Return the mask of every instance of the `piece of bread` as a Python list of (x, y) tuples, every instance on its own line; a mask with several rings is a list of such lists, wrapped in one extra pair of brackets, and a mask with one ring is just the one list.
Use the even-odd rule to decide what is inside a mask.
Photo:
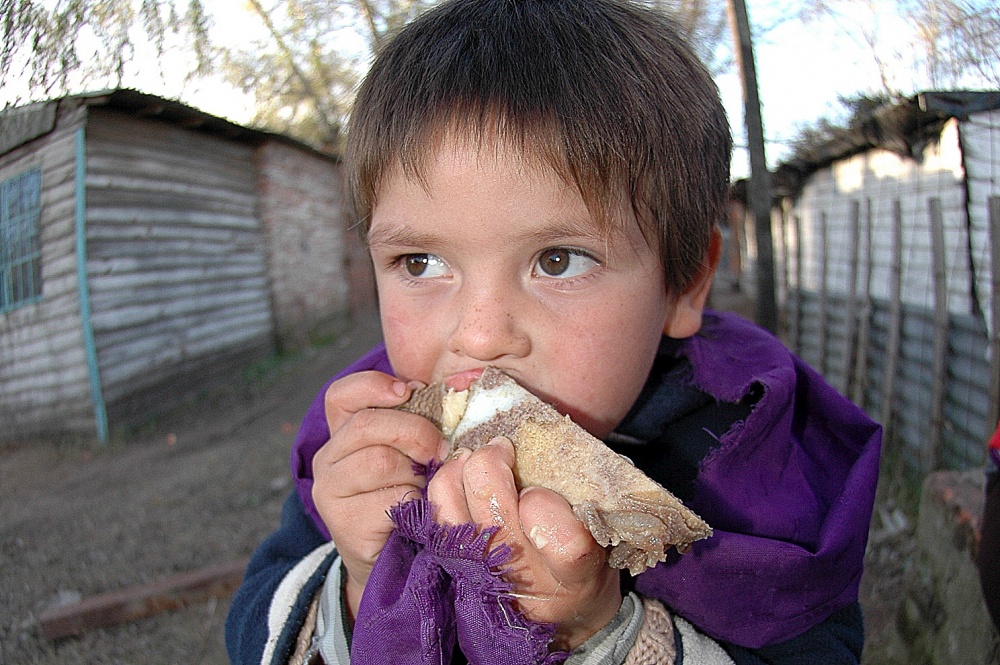
[(518, 487), (541, 486), (556, 492), (569, 502), (575, 513), (601, 545), (610, 546), (609, 564), (635, 575), (665, 559), (670, 546), (686, 553), (693, 542), (711, 536), (712, 529), (673, 495), (599, 440), (529, 392), (500, 370), (488, 367), (467, 391), (455, 392), (438, 383), (416, 391), (401, 409), (422, 415), (434, 422), (452, 444), (452, 450), (463, 447), (474, 450), (500, 435), (513, 441), (516, 455), (514, 474)]

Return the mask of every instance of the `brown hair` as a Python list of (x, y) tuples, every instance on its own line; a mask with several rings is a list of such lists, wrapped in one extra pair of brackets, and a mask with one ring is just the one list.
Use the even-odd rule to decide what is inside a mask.
[(358, 94), (348, 130), (346, 157), (348, 184), (365, 233), (383, 181), (396, 168), (419, 180), (423, 163), (445, 136), (456, 134), (482, 144), (502, 142), (550, 164), (567, 182), (575, 183), (589, 208), (609, 233), (623, 192), (629, 199), (647, 239), (659, 251), (668, 291), (682, 291), (700, 271), (713, 226), (722, 218), (728, 189), (731, 142), (729, 126), (715, 84), (671, 20), (664, 15), (627, 2), (612, 0), (451, 0), (426, 13), (402, 30), (378, 55)]

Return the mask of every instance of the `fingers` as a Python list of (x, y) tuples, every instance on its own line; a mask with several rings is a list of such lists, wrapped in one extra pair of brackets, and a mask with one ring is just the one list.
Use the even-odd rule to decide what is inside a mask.
[(517, 491), (513, 477), (514, 451), (509, 440), (500, 438), (495, 440), (473, 452), (466, 449), (458, 449), (435, 474), (428, 487), (428, 497), (436, 509), (436, 519), (440, 522), (453, 525), (474, 522), (483, 527), (497, 527), (501, 532), (494, 538), (502, 540), (520, 536), (520, 527), (517, 514)]
[(448, 524), (476, 523), (483, 527), (496, 527), (499, 533), (493, 538), (519, 546), (525, 556), (542, 558), (547, 569), (558, 579), (586, 576), (591, 568), (604, 565), (605, 550), (596, 543), (584, 524), (578, 519), (565, 499), (553, 491), (538, 487), (528, 488), (519, 494), (514, 479), (515, 452), (509, 439), (497, 438), (474, 452), (464, 449), (457, 450), (435, 474), (428, 487), (428, 497), (435, 506), (438, 521)]
[(409, 398), (410, 388), (406, 383), (385, 373), (374, 371), (366, 371), (348, 375), (334, 382), (329, 386), (325, 395), (325, 410), (331, 431), (337, 429), (340, 422), (352, 414), (367, 408), (392, 408), (405, 402)]
[(384, 546), (395, 526), (389, 516), (388, 508), (419, 496), (419, 488), (412, 486), (395, 486), (353, 496), (334, 502), (325, 502), (320, 509), (321, 516), (328, 526), (332, 540), (355, 559), (360, 560), (371, 566)]
[[(408, 399), (412, 390), (408, 385), (386, 374), (378, 372), (361, 372), (346, 377), (331, 384), (325, 395), (325, 408), (332, 444), (325, 463), (335, 463), (366, 447), (383, 446), (393, 448), (414, 461), (423, 464), (441, 456), (448, 448), (438, 429), (428, 420), (414, 414), (393, 410)], [(373, 462), (391, 466), (393, 462), (385, 457), (376, 457)]]
[(435, 507), (435, 519), (441, 523), (451, 525), (459, 525), (473, 522), (465, 497), (464, 482), (465, 463), (473, 452), (467, 448), (460, 448), (451, 455), (437, 471), (427, 487), (427, 497)]
[(606, 553), (604, 549), (596, 543), (584, 524), (577, 518), (564, 498), (549, 490), (538, 487), (526, 488), (521, 494), (518, 509), (520, 523), (528, 539), (545, 562), (545, 566), (556, 578), (569, 583), (584, 579), (593, 574), (594, 570), (605, 566)]
[(543, 488), (530, 488), (521, 493), (519, 507), (519, 516), (524, 530), (533, 549), (531, 554), (541, 562), (534, 569), (545, 573), (530, 578), (535, 585), (527, 587), (533, 597), (521, 596), (521, 608), (533, 619), (556, 625), (555, 643), (570, 652), (611, 621), (621, 604), (621, 594), (618, 571), (608, 566), (606, 552), (593, 538), (582, 522), (576, 518), (567, 502), (555, 493)]
[(393, 409), (410, 397), (411, 387), (381, 372), (362, 372), (339, 379), (327, 389), (324, 406), (331, 439), (312, 457), (313, 480), (312, 499), (340, 552), (348, 572), (348, 581), (358, 588), (363, 588), (372, 567), (394, 527), (387, 513), (392, 506), (418, 496), (426, 483), (425, 477), (415, 469), (414, 464), (426, 464), (441, 454), (443, 440), (439, 431), (431, 422), (417, 415)]
[(502, 543), (510, 547), (510, 556), (504, 564), (503, 575), (513, 585), (520, 609), (533, 620), (556, 625), (558, 643), (571, 650), (602, 628), (615, 616), (621, 603), (618, 571), (606, 566), (606, 553), (577, 518), (566, 500), (551, 490), (531, 487), (518, 494), (514, 478), (514, 447), (508, 439), (498, 438), (473, 452), (459, 450), (447, 460), (430, 481), (427, 494), (435, 508), (438, 521), (448, 524), (475, 523), (484, 528), (494, 526), (497, 530), (490, 541), (492, 547)]
[(439, 436), (435, 431), (430, 439), (422, 441), (418, 438), (393, 439), (388, 441), (384, 438), (369, 437), (363, 441), (353, 439), (341, 432), (318, 451), (313, 460), (313, 472), (316, 484), (328, 479), (330, 483), (322, 488), (328, 497), (341, 498), (370, 492), (380, 489), (403, 485), (423, 487), (425, 480), (414, 466), (414, 462), (425, 464), (438, 453), (431, 451), (436, 449)]
[(328, 464), (324, 460), (335, 457), (331, 441), (318, 453), (314, 461), (314, 479), (312, 494), (314, 504), (342, 556), (350, 578), (355, 584), (363, 587), (377, 558), (395, 527), (389, 515), (392, 506), (419, 497), (426, 482), (423, 475), (415, 473), (410, 459), (395, 449), (387, 446), (377, 446), (364, 448), (347, 457)]
[(463, 476), (465, 492), (471, 519), (480, 525), (497, 527), (499, 531), (497, 538), (507, 541), (523, 539), (517, 511), (518, 495), (513, 473), (515, 454), (512, 443), (507, 438), (496, 438), (470, 455), (466, 461)]

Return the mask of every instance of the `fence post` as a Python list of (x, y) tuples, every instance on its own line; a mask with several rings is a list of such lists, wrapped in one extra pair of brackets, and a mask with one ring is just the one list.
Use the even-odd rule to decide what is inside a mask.
[[(1000, 420), (1000, 196), (990, 196), (989, 201), (989, 228), (991, 248), (991, 281), (992, 287), (990, 308), (991, 314), (990, 341), (990, 384), (988, 421), (985, 428), (985, 436), (988, 437)], [(984, 447), (984, 463), (985, 461), (985, 445)]]
[(828, 231), (828, 218), (827, 211), (822, 211), (819, 217), (819, 231), (820, 249), (818, 253), (820, 284), (819, 322), (818, 338), (819, 356), (818, 369), (822, 375), (827, 376), (829, 368), (827, 344), (829, 321), (828, 282), (828, 256), (829, 252)]
[(789, 231), (791, 204), (789, 197), (781, 197), (778, 207), (778, 221), (779, 227), (776, 233), (772, 227), (772, 236), (775, 242), (775, 248), (781, 268), (780, 276), (776, 274), (777, 319), (779, 332), (787, 336), (790, 327), (788, 312), (791, 296), (789, 265), (791, 259), (789, 253)]
[(792, 216), (795, 238), (795, 308), (793, 313), (792, 338), (792, 348), (801, 355), (802, 349), (801, 335), (803, 299), (803, 286), (802, 281), (803, 277), (802, 262), (803, 255), (802, 242), (802, 223), (800, 215), (796, 214)]
[(861, 308), (857, 341), (853, 389), (851, 397), (856, 404), (865, 409), (866, 394), (868, 383), (868, 350), (870, 342), (870, 329), (873, 305), (871, 295), (871, 279), (873, 258), (872, 239), (872, 199), (867, 197), (864, 221), (864, 232), (865, 254), (863, 263), (865, 267), (863, 282), (861, 286)]
[(895, 396), (895, 383), (900, 345), (902, 310), (901, 296), (902, 292), (902, 213), (900, 199), (893, 201), (892, 222), (892, 251), (890, 289), (891, 306), (886, 355), (886, 366), (883, 387), (881, 421), (884, 429), (886, 442), (892, 440), (893, 427), (892, 418)]
[(860, 257), (860, 202), (852, 199), (849, 218), (849, 230), (850, 238), (848, 287), (846, 309), (846, 319), (843, 354), (843, 376), (842, 391), (844, 395), (849, 395), (854, 381), (853, 373), (857, 363), (855, 357), (857, 350), (856, 341), (858, 333), (858, 281)]
[(948, 379), (947, 372), (949, 321), (945, 240), (943, 216), (940, 197), (933, 197), (929, 199), (929, 209), (934, 297), (934, 350), (932, 370), (932, 395), (929, 440), (923, 450), (923, 471), (928, 472), (937, 470), (944, 424), (944, 408)]

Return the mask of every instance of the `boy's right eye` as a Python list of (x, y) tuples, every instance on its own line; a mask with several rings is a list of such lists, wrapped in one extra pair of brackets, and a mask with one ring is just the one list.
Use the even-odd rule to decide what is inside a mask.
[(447, 266), (442, 259), (432, 254), (409, 254), (401, 257), (402, 264), (408, 276), (416, 278), (425, 278), (442, 276), (448, 274), (448, 270)]

